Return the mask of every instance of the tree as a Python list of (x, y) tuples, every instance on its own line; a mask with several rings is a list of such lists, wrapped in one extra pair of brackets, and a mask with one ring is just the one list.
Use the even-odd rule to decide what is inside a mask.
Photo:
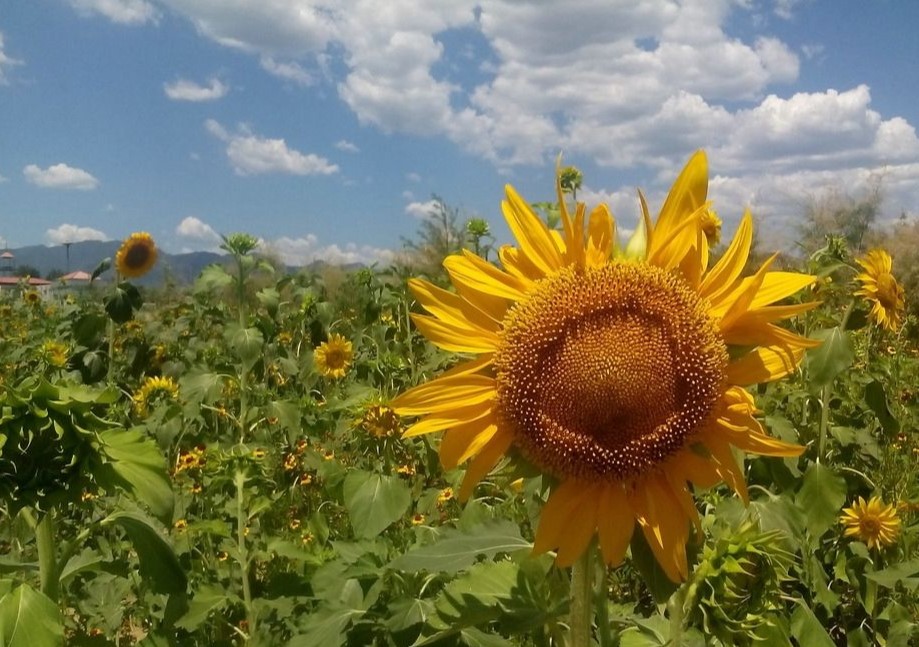
[(403, 244), (408, 254), (408, 263), (432, 277), (444, 276), (442, 262), (448, 256), (459, 252), (463, 249), (466, 238), (465, 218), (461, 218), (461, 209), (447, 205), (443, 199), (436, 195), (432, 195), (432, 207), (429, 213), (421, 220), (414, 238), (403, 238)]
[(854, 255), (864, 251), (865, 238), (878, 216), (883, 199), (882, 190), (882, 178), (877, 176), (871, 180), (863, 195), (856, 197), (837, 189), (810, 199), (805, 208), (805, 218), (800, 228), (800, 244), (804, 251), (808, 254), (824, 246), (828, 235), (841, 235)]
[(14, 273), (15, 276), (22, 277), (41, 278), (41, 271), (37, 268), (31, 265), (25, 264), (15, 266)]

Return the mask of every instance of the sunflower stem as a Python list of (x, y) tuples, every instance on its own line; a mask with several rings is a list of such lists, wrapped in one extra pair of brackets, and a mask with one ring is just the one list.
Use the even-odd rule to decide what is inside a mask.
[(54, 520), (52, 510), (42, 515), (35, 528), (39, 566), (40, 586), (41, 592), (54, 602), (58, 604), (59, 590), (59, 565), (56, 559), (56, 545), (54, 533)]
[(590, 647), (592, 616), (592, 606), (591, 601), (593, 588), (592, 584), (593, 574), (593, 556), (594, 548), (591, 544), (582, 555), (572, 566), (571, 574), (570, 593), (569, 640), (568, 647)]
[(238, 561), (241, 571), (241, 583), (247, 623), (247, 631), (248, 637), (255, 635), (257, 618), (252, 603), (252, 597), (249, 579), (249, 558), (246, 539), (247, 516), (245, 506), (245, 486), (247, 478), (243, 470), (237, 469), (234, 480), (236, 488), (237, 518), (237, 545)]
[(613, 638), (610, 626), (609, 613), (608, 571), (604, 561), (599, 559), (596, 571), (597, 577), (597, 583), (595, 589), (596, 619), (599, 647), (612, 647), (613, 643)]

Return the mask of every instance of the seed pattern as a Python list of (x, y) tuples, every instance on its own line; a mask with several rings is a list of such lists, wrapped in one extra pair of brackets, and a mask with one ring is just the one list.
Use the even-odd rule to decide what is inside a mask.
[(708, 306), (677, 275), (654, 266), (629, 262), (616, 262), (600, 268), (578, 271), (571, 267), (541, 281), (530, 298), (515, 305), (505, 318), (500, 347), (495, 357), (499, 417), (513, 431), (516, 445), (530, 461), (558, 478), (619, 479), (642, 474), (688, 444), (688, 440), (711, 418), (724, 388), (728, 352), (716, 326), (707, 312)]

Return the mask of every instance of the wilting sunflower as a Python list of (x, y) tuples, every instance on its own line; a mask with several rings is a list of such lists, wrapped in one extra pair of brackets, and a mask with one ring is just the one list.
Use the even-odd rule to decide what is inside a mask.
[(327, 377), (340, 378), (345, 376), (353, 359), (352, 343), (339, 334), (332, 334), (326, 342), (321, 343), (314, 353), (314, 359), (319, 373)]
[(430, 382), (406, 391), (391, 404), (398, 414), (425, 416), (406, 430), (406, 437), (446, 430), (438, 451), (446, 469), (470, 460), (460, 491), (461, 500), (512, 449), (555, 480), (536, 533), (535, 551), (557, 550), (557, 563), (569, 566), (585, 551), (596, 533), (605, 562), (621, 563), (637, 521), (666, 574), (675, 581), (689, 574), (685, 549), (691, 522), (699, 524), (690, 486), (706, 488), (724, 480), (746, 500), (746, 482), (731, 448), (772, 456), (797, 456), (804, 449), (765, 435), (746, 385), (778, 379), (794, 371), (810, 341), (774, 324), (816, 304), (773, 305), (815, 281), (813, 276), (770, 271), (773, 256), (753, 277), (740, 278), (752, 241), (752, 218), (746, 213), (724, 255), (708, 270), (708, 243), (699, 221), (707, 210), (707, 161), (701, 150), (686, 164), (653, 226), (642, 195), (643, 222), (624, 251), (615, 244), (615, 224), (606, 205), (599, 205), (587, 218), (582, 203), (571, 217), (557, 182), (563, 232), (550, 231), (511, 186), (501, 209), (520, 246), (500, 249), (501, 270), (467, 251), (444, 261), (456, 293), (413, 278), (409, 288), (431, 316), (415, 315), (415, 324), (431, 341), (445, 350), (478, 355)]
[(116, 253), (115, 266), (120, 275), (129, 278), (135, 278), (143, 276), (153, 267), (156, 262), (158, 254), (154, 241), (150, 234), (145, 232), (137, 232), (130, 235), (122, 244)]
[(134, 406), (135, 410), (140, 414), (145, 414), (148, 410), (150, 403), (159, 399), (165, 399), (174, 400), (178, 398), (179, 390), (178, 384), (172, 378), (168, 377), (148, 377), (140, 388), (133, 396)]
[(879, 497), (874, 496), (867, 503), (862, 496), (851, 507), (843, 509), (839, 522), (845, 526), (844, 535), (848, 537), (855, 537), (865, 543), (870, 548), (876, 548), (888, 546), (895, 543), (900, 527), (900, 521), (895, 507), (891, 504), (885, 505)]
[(892, 259), (888, 252), (882, 249), (874, 249), (856, 261), (865, 270), (856, 277), (861, 284), (861, 288), (854, 294), (865, 297), (873, 304), (869, 315), (878, 325), (895, 332), (901, 325), (905, 305), (904, 300), (904, 291), (892, 274)]

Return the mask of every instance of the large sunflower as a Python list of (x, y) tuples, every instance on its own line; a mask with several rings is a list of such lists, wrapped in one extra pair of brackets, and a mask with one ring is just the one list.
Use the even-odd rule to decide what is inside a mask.
[(131, 234), (122, 244), (116, 253), (115, 264), (117, 271), (123, 276), (129, 278), (135, 278), (145, 275), (156, 263), (158, 252), (154, 241), (150, 234), (145, 232), (137, 232)]
[(904, 300), (904, 291), (892, 274), (892, 259), (888, 252), (882, 249), (873, 249), (863, 257), (855, 261), (865, 270), (857, 276), (862, 287), (854, 294), (866, 297), (871, 303), (872, 307), (870, 313), (871, 318), (880, 326), (895, 332), (901, 325), (905, 305)]
[(439, 448), (446, 469), (470, 460), (460, 492), (461, 500), (512, 448), (555, 481), (541, 516), (535, 540), (536, 552), (557, 549), (557, 563), (570, 566), (586, 549), (596, 533), (605, 562), (621, 563), (637, 521), (666, 574), (675, 581), (687, 578), (686, 543), (691, 522), (700, 523), (691, 490), (725, 481), (746, 501), (745, 479), (731, 448), (772, 456), (797, 456), (803, 448), (768, 437), (754, 415), (757, 409), (745, 386), (783, 377), (795, 369), (810, 341), (774, 324), (815, 305), (773, 305), (815, 281), (811, 275), (770, 271), (773, 256), (753, 277), (740, 278), (752, 241), (752, 218), (747, 212), (725, 254), (708, 270), (708, 242), (700, 224), (707, 211), (707, 160), (702, 151), (695, 154), (677, 179), (654, 225), (642, 195), (643, 222), (623, 251), (615, 245), (615, 222), (604, 204), (587, 216), (581, 203), (572, 218), (557, 182), (563, 232), (550, 231), (510, 186), (501, 210), (520, 246), (500, 249), (501, 270), (467, 251), (444, 260), (456, 293), (413, 278), (409, 288), (431, 316), (415, 315), (415, 324), (428, 339), (445, 350), (478, 355), (434, 380), (405, 392), (392, 403), (398, 414), (424, 416), (404, 433), (411, 436), (446, 430)]

